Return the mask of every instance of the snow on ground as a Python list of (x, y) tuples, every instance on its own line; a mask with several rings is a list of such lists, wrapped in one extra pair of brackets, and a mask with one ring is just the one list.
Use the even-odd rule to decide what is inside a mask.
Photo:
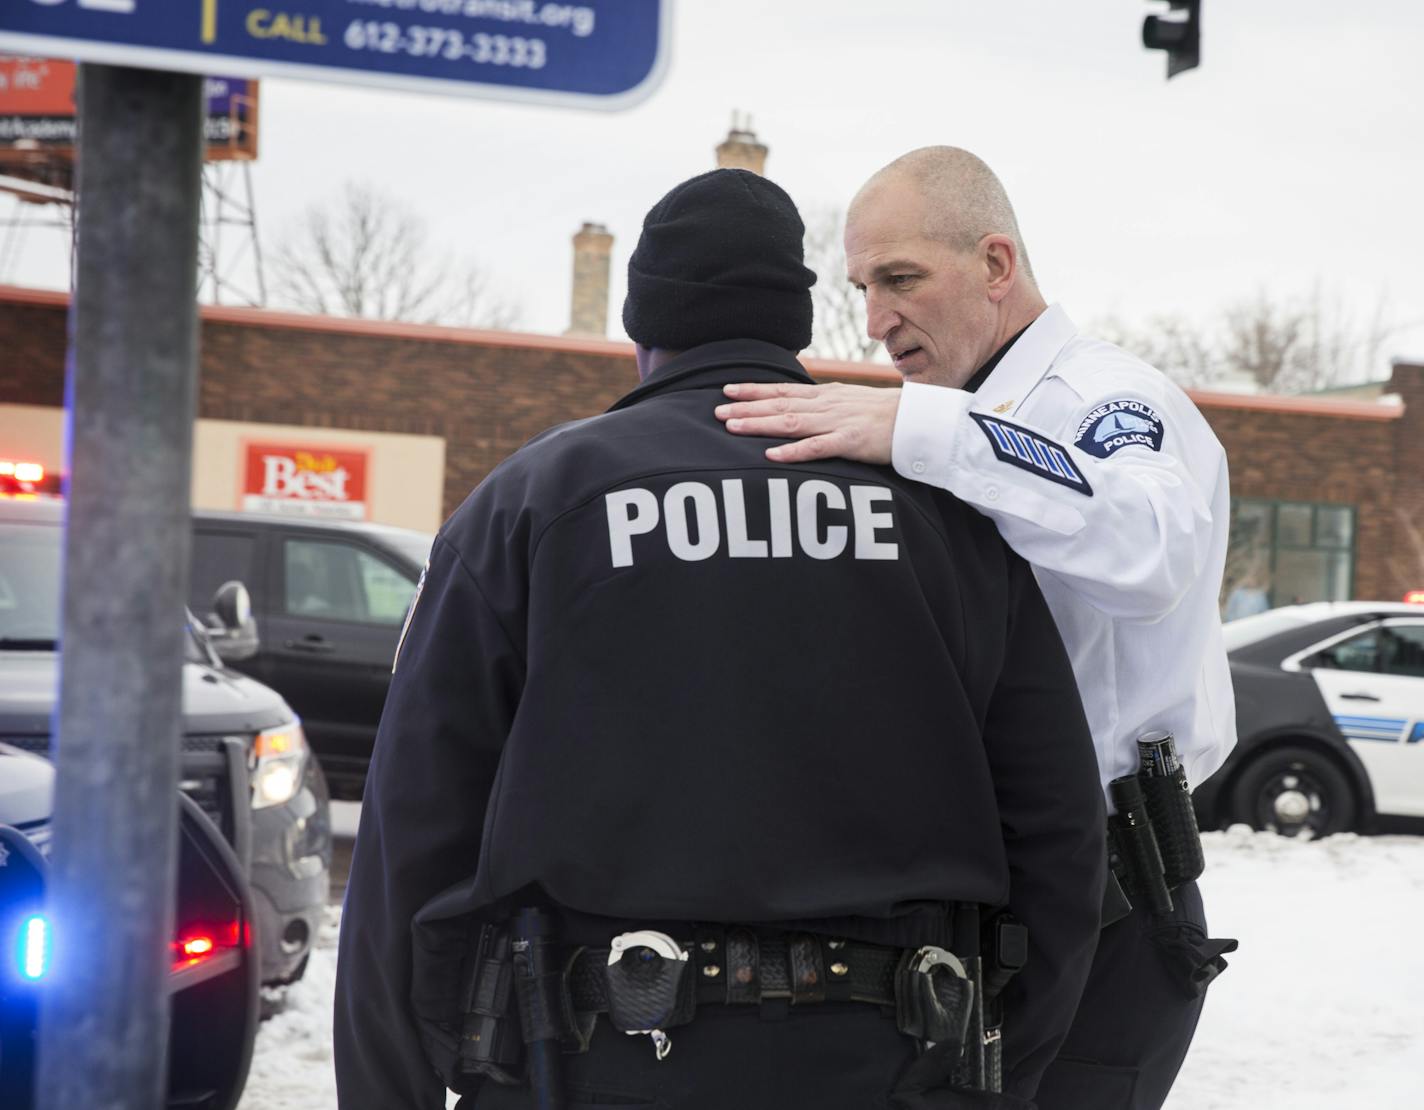
[[(1211, 989), (1199, 1033), (1166, 1110), (1411, 1110), (1424, 1102), (1424, 946), (1417, 939), (1424, 922), (1424, 838), (1336, 836), (1317, 843), (1296, 841), (1239, 829), (1206, 836), (1208, 871), (1203, 887), (1212, 936), (1236, 936), (1242, 943), (1228, 970)], [(331, 908), (304, 980), (289, 991), (286, 1011), (262, 1025), (248, 1086), (239, 1110), (315, 1110), (335, 1106), (329, 1033), (339, 910)]]
[(1403, 1110), (1424, 1105), (1424, 954), (1418, 935), (1424, 924), (1424, 838), (1337, 836), (1313, 843), (1248, 832), (1243, 827), (1207, 837), (1208, 870), (1203, 885), (1211, 936), (1235, 936), (1242, 942), (1227, 971), (1211, 989), (1196, 1040), (1167, 1107), (1171, 1110)]

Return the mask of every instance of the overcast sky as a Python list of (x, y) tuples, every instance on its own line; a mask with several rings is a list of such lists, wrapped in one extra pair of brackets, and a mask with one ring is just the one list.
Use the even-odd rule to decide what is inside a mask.
[[(310, 201), (335, 196), (343, 180), (365, 181), (405, 198), (429, 220), (433, 241), (476, 257), (523, 312), (523, 329), (557, 333), (567, 327), (572, 234), (585, 219), (604, 222), (615, 235), (612, 334), (622, 296), (622, 272), (646, 209), (673, 183), (709, 168), (735, 108), (752, 113), (755, 131), (771, 149), (767, 170), (807, 211), (843, 204), (872, 171), (908, 149), (935, 142), (964, 146), (987, 159), (1010, 190), (1041, 286), (1083, 323), (1113, 314), (1138, 324), (1164, 311), (1201, 315), (1262, 289), (1279, 299), (1307, 295), (1316, 284), (1366, 318), (1382, 297), (1399, 328), (1385, 355), (1424, 357), (1424, 63), (1424, 6), (1409, 0), (1205, 0), (1203, 65), (1167, 82), (1164, 56), (1140, 46), (1141, 17), (1166, 5), (1130, 0), (673, 0), (672, 58), (666, 82), (638, 108), (606, 114), (274, 80), (263, 82), (260, 159), (254, 169), (259, 220), (265, 233), (280, 232)], [(33, 233), (9, 280), (56, 287), (66, 280), (59, 241)]]

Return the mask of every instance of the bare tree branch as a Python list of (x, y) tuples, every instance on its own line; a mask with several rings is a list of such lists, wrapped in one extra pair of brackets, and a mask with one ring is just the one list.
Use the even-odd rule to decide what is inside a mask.
[(870, 361), (881, 351), (881, 345), (866, 334), (866, 319), (863, 295), (847, 281), (843, 241), (844, 219), (840, 208), (809, 211), (806, 220), (805, 249), (806, 265), (817, 273), (818, 280), (812, 291), (814, 311), (813, 339), (809, 352), (815, 356), (850, 361)]
[(366, 184), (348, 182), (336, 199), (311, 204), (271, 251), (274, 299), (303, 312), (505, 329), (518, 323), (519, 308), (496, 292), (480, 267), (473, 261), (454, 262), (448, 254), (431, 249), (427, 226), (415, 210)]
[(1338, 292), (1329, 293), (1317, 282), (1307, 298), (1275, 298), (1262, 289), (1252, 296), (1230, 303), (1206, 320), (1194, 320), (1179, 314), (1153, 317), (1142, 327), (1130, 326), (1115, 317), (1097, 323), (1092, 330), (1146, 360), (1185, 387), (1208, 387), (1233, 375), (1246, 375), (1262, 390), (1279, 393), (1303, 393), (1366, 380), (1374, 373), (1385, 341), (1404, 326), (1391, 322), (1386, 297), (1382, 294), (1365, 323), (1358, 322)]

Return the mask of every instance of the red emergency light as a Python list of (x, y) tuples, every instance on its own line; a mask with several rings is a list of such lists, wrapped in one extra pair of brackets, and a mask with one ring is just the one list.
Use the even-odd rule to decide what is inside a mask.
[(53, 476), (48, 475), (43, 465), (37, 462), (6, 459), (0, 459), (0, 494), (27, 498), (31, 495), (58, 492), (58, 484)]
[(249, 940), (240, 928), (239, 923), (234, 921), (213, 928), (206, 925), (193, 925), (181, 931), (173, 945), (173, 970), (190, 968), (212, 958), (223, 950), (250, 946)]
[(1405, 595), (1403, 599), (1405, 603), (1416, 604), (1424, 604), (1424, 589), (1409, 590)]

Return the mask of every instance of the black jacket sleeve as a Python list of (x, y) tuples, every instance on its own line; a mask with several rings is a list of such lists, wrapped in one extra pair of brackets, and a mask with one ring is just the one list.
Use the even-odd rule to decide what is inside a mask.
[(1068, 1030), (1088, 974), (1098, 935), (1106, 867), (1105, 812), (1093, 744), (1066, 651), (1027, 563), (1011, 555), (1009, 629), (1004, 667), (988, 707), (985, 733), (1010, 873), (1010, 910), (1028, 927), (1030, 947), (1027, 965), (1005, 990), (1004, 1045), (1005, 1093), (1029, 1100)]
[(411, 1011), (411, 922), (417, 910), (436, 893), (475, 872), (487, 804), (497, 764), (524, 683), (524, 653), (516, 641), (521, 634), (490, 600), (450, 543), (438, 537), (400, 647), (369, 770), (341, 926), (334, 1015), (334, 1051), (339, 1105), (344, 1110), (443, 1110), (446, 1092), (426, 1059)]

